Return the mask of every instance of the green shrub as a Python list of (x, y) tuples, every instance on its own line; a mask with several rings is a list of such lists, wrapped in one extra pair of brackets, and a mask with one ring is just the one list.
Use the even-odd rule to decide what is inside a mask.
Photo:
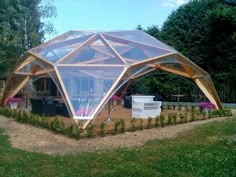
[(17, 122), (21, 122), (22, 120), (22, 112), (20, 111), (18, 111), (16, 119)]
[(173, 110), (175, 110), (176, 106), (177, 105), (173, 105)]
[(156, 116), (155, 121), (155, 126), (157, 129), (159, 122), (159, 116)]
[(227, 108), (224, 108), (223, 111), (223, 115), (226, 116), (232, 116), (232, 112), (231, 109)]
[(191, 113), (191, 121), (190, 119), (191, 122), (195, 121), (195, 112), (193, 110)]
[(117, 134), (118, 132), (119, 127), (121, 124), (120, 120), (116, 120), (114, 123), (114, 134)]
[(48, 120), (45, 116), (42, 116), (41, 118), (40, 125), (41, 127), (46, 128), (50, 128), (49, 124), (50, 124)]
[(184, 118), (184, 123), (187, 123), (188, 121), (187, 116), (188, 116), (186, 112), (185, 111)]
[(140, 119), (140, 130), (143, 130), (144, 126), (143, 128), (143, 121), (144, 120)]
[(189, 111), (188, 105), (185, 105), (185, 111)]
[(161, 115), (160, 118), (161, 126), (164, 127), (165, 116), (163, 115)]
[(170, 125), (172, 124), (172, 114), (168, 114), (168, 120), (167, 124)]
[(184, 114), (179, 113), (181, 114), (179, 114), (180, 122), (182, 125), (184, 122), (184, 118), (185, 118)]
[(206, 119), (206, 114), (207, 116), (206, 112), (202, 112), (202, 115), (203, 119)]
[(64, 130), (65, 126), (64, 121), (59, 119), (57, 117), (52, 121), (51, 122), (51, 130), (55, 131), (57, 133), (62, 133)]
[(22, 113), (22, 118), (21, 122), (25, 123), (29, 123), (29, 116), (28, 112), (24, 111)]
[(74, 137), (72, 138), (78, 139), (82, 136), (79, 135), (81, 135), (81, 131), (80, 126), (75, 124), (76, 125), (71, 125), (69, 128), (65, 129), (64, 130), (65, 133), (69, 135), (69, 137)]
[(212, 115), (211, 110), (209, 110), (207, 116), (208, 114), (208, 118), (209, 120), (212, 116), (211, 113)]
[(89, 138), (93, 137), (93, 132), (94, 134), (93, 130), (94, 132), (94, 124), (91, 123), (87, 126), (86, 131), (87, 137)]
[(125, 122), (122, 118), (120, 121), (121, 127), (121, 132), (124, 133), (126, 128)]
[(9, 109), (5, 109), (5, 116), (8, 118), (12, 117), (11, 116), (11, 110)]
[(133, 133), (136, 129), (136, 120), (137, 119), (133, 118), (131, 120), (131, 131), (133, 131)]
[(100, 130), (100, 134), (103, 138), (105, 135), (106, 127), (106, 123), (102, 122), (101, 122), (100, 126), (101, 132)]
[(150, 117), (148, 117), (148, 123), (147, 127), (148, 129), (152, 127), (151, 126), (152, 118)]
[(51, 130), (52, 130), (56, 132), (57, 132), (58, 128), (59, 130), (59, 125), (60, 123), (58, 118), (56, 117), (52, 122), (51, 120), (50, 126)]
[(12, 118), (16, 119), (17, 117), (17, 112), (18, 112), (15, 108), (12, 112)]
[(178, 105), (178, 110), (181, 111), (181, 109), (182, 105)]
[(173, 119), (174, 125), (178, 124), (177, 123), (177, 115), (175, 113), (172, 117)]
[(195, 106), (191, 106), (191, 112), (195, 112)]

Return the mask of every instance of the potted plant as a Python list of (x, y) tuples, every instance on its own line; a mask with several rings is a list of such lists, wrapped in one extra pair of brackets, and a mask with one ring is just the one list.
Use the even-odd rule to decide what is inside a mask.
[(200, 104), (200, 108), (201, 112), (204, 112), (208, 114), (209, 112), (210, 111), (216, 108), (214, 104), (210, 102), (201, 102)]
[(18, 105), (18, 103), (22, 102), (23, 101), (22, 98), (18, 97), (9, 97), (6, 102), (8, 103), (6, 104), (9, 104), (11, 109), (16, 109)]

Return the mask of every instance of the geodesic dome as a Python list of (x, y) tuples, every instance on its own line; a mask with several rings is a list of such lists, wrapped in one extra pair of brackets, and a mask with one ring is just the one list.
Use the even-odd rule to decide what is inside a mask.
[(135, 30), (129, 31), (70, 31), (51, 40), (26, 52), (15, 69), (9, 77), (3, 97), (2, 102), (2, 106), (5, 102), (6, 98), (13, 96), (33, 77), (37, 76), (41, 76), (46, 74), (52, 78), (59, 90), (66, 104), (72, 118), (77, 119), (83, 119), (90, 120), (96, 117), (102, 107), (121, 86), (130, 80), (140, 77), (157, 69), (163, 70), (169, 72), (193, 79), (210, 101), (214, 103), (218, 108), (222, 108), (221, 103), (210, 77), (207, 73), (177, 51), (171, 47), (141, 31)]

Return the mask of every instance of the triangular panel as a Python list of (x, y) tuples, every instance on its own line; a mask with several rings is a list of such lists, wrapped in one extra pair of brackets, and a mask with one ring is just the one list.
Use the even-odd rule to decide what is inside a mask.
[(107, 93), (113, 84), (117, 79), (120, 75), (124, 69), (124, 67), (93, 67), (89, 66), (85, 67), (69, 67), (60, 66), (58, 69), (62, 79), (68, 95), (70, 99), (76, 114), (76, 116), (85, 117), (89, 117), (93, 114), (95, 109)]
[(77, 38), (73, 38), (69, 40), (64, 41), (60, 41), (56, 43), (48, 44), (50, 45), (43, 46), (39, 48), (35, 48), (30, 51), (34, 53), (35, 53), (44, 58), (47, 59), (52, 62), (55, 63), (69, 53), (80, 45), (87, 40), (93, 36), (91, 35), (87, 35), (82, 37)]
[(60, 63), (64, 64), (120, 64), (118, 65), (123, 64), (122, 60), (117, 57), (116, 56), (110, 47), (105, 44), (104, 43), (101, 39), (97, 39), (97, 40), (89, 45), (86, 45), (80, 48), (80, 50), (76, 53), (69, 59)]
[(151, 36), (139, 30), (135, 30), (133, 31), (119, 31), (109, 32), (105, 32), (105, 34), (112, 35), (112, 36), (124, 39), (128, 39), (128, 40), (140, 43), (147, 44), (147, 45), (159, 47), (165, 49), (165, 50), (176, 51), (175, 49), (167, 45)]

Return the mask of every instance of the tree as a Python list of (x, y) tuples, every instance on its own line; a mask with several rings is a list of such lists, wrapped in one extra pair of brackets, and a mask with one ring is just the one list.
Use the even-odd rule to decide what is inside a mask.
[(0, 63), (1, 67), (8, 68), (12, 68), (22, 53), (30, 48), (35, 46), (43, 42), (45, 33), (49, 33), (53, 32), (52, 24), (47, 24), (41, 21), (44, 18), (50, 18), (56, 15), (55, 8), (52, 0), (47, 0), (46, 5), (42, 5), (43, 1), (41, 0), (18, 0), (20, 1), (12, 0), (1, 0), (0, 5)]
[(236, 93), (235, 89), (236, 81), (235, 74), (236, 76), (236, 64), (235, 60), (236, 52), (236, 0), (193, 0), (188, 3), (180, 7), (170, 15), (163, 25), (162, 30), (154, 26), (147, 28), (146, 32), (174, 47), (179, 51), (205, 70), (210, 73), (222, 100), (230, 102), (236, 101)]

